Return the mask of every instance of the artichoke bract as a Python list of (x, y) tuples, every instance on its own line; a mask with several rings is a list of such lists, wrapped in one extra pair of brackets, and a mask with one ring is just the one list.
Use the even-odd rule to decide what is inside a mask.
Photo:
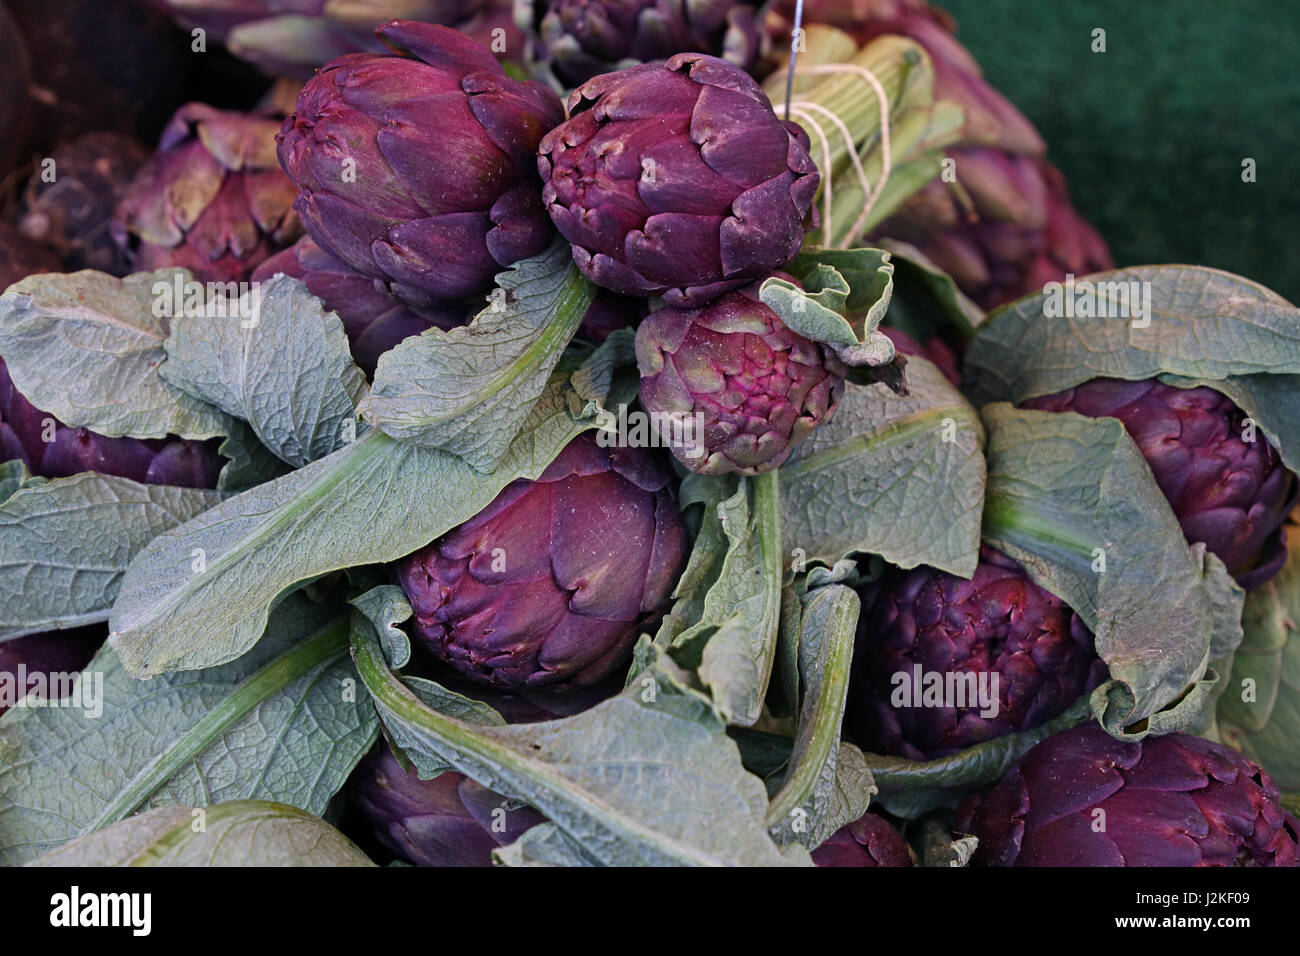
[(533, 686), (577, 687), (593, 684), (627, 662), (642, 625), (664, 604), (674, 587), (685, 556), (686, 539), (669, 470), (643, 448), (601, 448), (590, 433), (571, 442), (536, 481), (521, 479), (510, 484), (479, 514), (397, 565), (397, 577), (413, 607), (413, 635), (433, 654), (470, 678), (508, 689)]
[(4, 361), (0, 358), (0, 461), (22, 460), (33, 475), (49, 478), (65, 477), (84, 472), (94, 472), (126, 478), (144, 483), (203, 488), (215, 488), (224, 460), (218, 452), (219, 438), (201, 442), (176, 438), (148, 439), (103, 436), (84, 428), (71, 428), (33, 406), (13, 385)]
[(597, 75), (627, 65), (628, 61), (644, 62), (665, 59), (677, 53), (696, 52), (721, 56), (743, 68), (751, 67), (761, 50), (761, 31), (757, 24), (755, 4), (730, 0), (535, 0), (534, 11), (543, 56), (567, 85), (577, 85)]
[(840, 828), (810, 854), (818, 867), (911, 867), (913, 863), (907, 843), (896, 827), (875, 813), (867, 812), (860, 818)]
[(1278, 789), (1265, 771), (1241, 755), (1207, 739), (1178, 733), (1148, 737), (1137, 743), (1118, 741), (1093, 724), (1064, 731), (1037, 744), (985, 797), (969, 799), (958, 812), (957, 827), (980, 839), (974, 862), (995, 866), (1296, 866), (1300, 824), (1283, 809)]
[(544, 818), (531, 808), (518, 805), (457, 772), (447, 771), (429, 780), (421, 780), (413, 767), (407, 772), (382, 742), (364, 758), (348, 781), (348, 793), (373, 828), (378, 841), (404, 861), (423, 867), (492, 866), (492, 850), (510, 843)]
[(283, 122), (278, 156), (299, 191), (294, 206), (316, 244), (361, 274), (384, 282), (392, 293), (411, 306), (428, 307), (486, 293), (503, 267), (546, 250), (554, 234), (541, 203), (534, 156), (540, 138), (564, 118), (558, 97), (539, 83), (512, 80), (492, 55), (470, 39), (446, 27), (397, 21), (377, 31), (395, 55), (354, 54), (333, 60), (303, 87), (295, 114)]
[(1281, 528), (1300, 491), (1297, 479), (1262, 432), (1258, 432), (1232, 400), (1210, 387), (1182, 389), (1153, 380), (1096, 379), (1063, 392), (1026, 401), (1024, 407), (1058, 412), (1071, 411), (1090, 417), (1112, 417), (1121, 421), (1145, 458), (1189, 541), (1204, 543), (1245, 590), (1255, 589), (1276, 574), (1286, 561), (1286, 540)]
[(702, 474), (736, 473), (754, 475), (777, 469), (816, 426), (830, 419), (843, 393), (847, 369), (831, 350), (790, 330), (775, 312), (758, 298), (758, 283), (729, 293), (698, 310), (664, 307), (651, 314), (637, 329), (636, 348), (641, 380), (641, 401), (662, 439), (687, 468)]
[[(56, 674), (74, 674), (83, 670), (107, 637), (107, 629), (102, 623), (83, 627), (27, 635), (0, 642), (0, 682), (10, 685), (5, 691), (12, 691), (14, 699), (19, 699), (27, 692), (42, 685), (40, 674), (46, 677)], [(0, 700), (0, 716), (9, 709), (5, 700)]]
[(88, 133), (57, 148), (51, 156), (55, 177), (49, 181), (38, 171), (27, 183), (19, 225), (21, 232), (55, 249), (69, 270), (92, 269), (121, 277), (130, 270), (125, 255), (111, 236), (110, 222), (133, 179), (150, 154), (132, 136), (108, 131)]
[(739, 66), (701, 54), (679, 54), (667, 60), (596, 77), (575, 90), (569, 98), (570, 119), (542, 139), (539, 155), (546, 208), (560, 233), (570, 242), (579, 269), (595, 284), (627, 296), (664, 296), (670, 305), (690, 308), (767, 275), (790, 261), (801, 248), (806, 217), (821, 181), (807, 148), (807, 136), (797, 125), (779, 120), (762, 90)]
[(244, 282), (262, 261), (296, 240), (302, 231), (292, 207), (296, 189), (276, 163), (275, 142), (278, 121), (262, 116), (218, 109), (192, 102), (176, 112), (164, 131), (157, 152), (139, 171), (119, 206), (111, 228), (114, 237), (136, 272), (175, 266), (186, 268), (201, 282)]
[(1105, 677), (1104, 665), (1094, 654), (1093, 635), (1070, 606), (1034, 583), (1016, 561), (985, 545), (971, 580), (924, 566), (908, 571), (894, 569), (862, 590), (863, 610), (855, 643), (846, 722), (859, 746), (877, 753), (926, 760), (952, 754), (991, 738), (1036, 727), (1057, 716)]
[(393, 295), (383, 282), (357, 272), (317, 245), (307, 236), (288, 249), (265, 261), (253, 274), (253, 281), (264, 281), (280, 273), (302, 280), (312, 294), (322, 300), (325, 308), (338, 314), (349, 340), (354, 361), (368, 376), (373, 376), (379, 357), (405, 339), (433, 327), (448, 329), (463, 325), (471, 317), (468, 307), (456, 304), (419, 308), (408, 305)]

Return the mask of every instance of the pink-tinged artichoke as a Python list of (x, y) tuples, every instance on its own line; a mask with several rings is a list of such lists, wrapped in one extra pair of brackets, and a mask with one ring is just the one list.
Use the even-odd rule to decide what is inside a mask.
[(50, 157), (54, 162), (54, 180), (46, 181), (40, 170), (28, 181), (18, 228), (26, 235), (53, 247), (69, 270), (92, 269), (121, 277), (130, 270), (126, 257), (111, 235), (110, 222), (134, 177), (150, 153), (131, 136), (112, 132), (91, 132), (59, 147)]
[[(1016, 561), (985, 545), (971, 580), (927, 567), (891, 571), (864, 590), (849, 691), (847, 722), (857, 743), (868, 751), (920, 760), (938, 758), (1001, 735), (1036, 727), (1059, 715), (1104, 677), (1104, 665), (1095, 655), (1091, 631), (1064, 602), (1034, 583)], [(943, 692), (932, 697), (930, 687), (937, 680)]]
[(294, 205), (314, 242), (353, 269), (382, 283), (407, 304), (422, 308), (487, 293), (496, 274), (509, 264), (544, 251), (554, 235), (541, 201), (533, 157), (540, 139), (563, 117), (560, 100), (542, 84), (512, 80), (488, 51), (451, 28), (408, 22), (393, 22), (378, 31), (397, 55), (356, 54), (334, 60), (302, 89), (296, 114), (285, 121), (280, 137), (279, 158), (300, 191)]
[(480, 514), (399, 563), (396, 574), (414, 610), (413, 634), (430, 652), (467, 676), (505, 689), (554, 684), (557, 688), (593, 685), (627, 662), (635, 636), (671, 595), (685, 556), (686, 540), (670, 473), (644, 448), (600, 448), (592, 434), (585, 434), (570, 443), (536, 481), (515, 480)]
[(1260, 586), (1280, 570), (1286, 559), (1286, 541), (1281, 528), (1300, 491), (1295, 475), (1283, 463), (1265, 435), (1246, 425), (1246, 415), (1231, 399), (1209, 387), (1181, 389), (1152, 380), (1132, 381), (1097, 379), (1066, 391), (1026, 401), (1024, 407), (1120, 419), (1142, 453), (1190, 542), (1204, 542), (1245, 590)]
[(831, 417), (844, 391), (846, 368), (831, 350), (790, 330), (758, 296), (758, 283), (722, 296), (701, 309), (689, 310), (665, 307), (651, 314), (637, 329), (636, 348), (641, 380), (641, 403), (657, 422), (683, 422), (683, 428), (663, 437), (677, 458), (691, 470), (705, 474), (739, 473), (753, 476), (779, 467), (812, 430)]
[(541, 142), (539, 165), (544, 180), (546, 208), (560, 233), (571, 243), (576, 264), (596, 284), (623, 295), (664, 296), (674, 306), (695, 308), (730, 290), (767, 276), (797, 255), (803, 239), (803, 225), (820, 181), (802, 129), (779, 120), (760, 87), (738, 67), (718, 58), (683, 53), (668, 60), (600, 76), (579, 87), (569, 98), (570, 118)]
[(631, 62), (645, 62), (665, 59), (677, 53), (694, 52), (720, 56), (747, 70), (756, 60), (762, 49), (762, 33), (756, 21), (755, 3), (728, 0), (535, 0), (534, 14), (541, 43), (541, 55), (550, 62), (557, 75), (569, 85), (578, 85), (601, 73), (611, 72)]
[(393, 295), (382, 281), (359, 273), (315, 244), (309, 237), (304, 237), (293, 246), (265, 261), (253, 274), (253, 281), (264, 281), (279, 273), (301, 279), (311, 293), (321, 299), (325, 307), (339, 315), (350, 342), (354, 362), (371, 377), (380, 356), (408, 337), (419, 334), (432, 327), (448, 329), (465, 324), (472, 316), (470, 309), (459, 304), (419, 309), (408, 305)]
[[(33, 634), (0, 642), (0, 682), (13, 686), (16, 699), (39, 685), (38, 675), (75, 674), (83, 670), (107, 637), (107, 627), (98, 624), (77, 628)], [(10, 708), (0, 699), (0, 716)], [(5, 428), (0, 423), (0, 433)], [(21, 679), (22, 687), (16, 686)]]
[[(1071, 205), (1064, 178), (1044, 158), (1046, 147), (1031, 122), (985, 80), (977, 62), (954, 37), (955, 23), (947, 13), (920, 0), (806, 0), (804, 23), (826, 23), (848, 32), (862, 44), (888, 33), (910, 37), (927, 49), (935, 68), (935, 98), (960, 103), (965, 117), (961, 143), (947, 153), (955, 162), (956, 184), (935, 179), (875, 230), (875, 236), (901, 239), (916, 245), (985, 310), (1036, 291), (1049, 282), (1063, 280), (1066, 274), (1086, 275), (1113, 266), (1105, 243)], [(769, 16), (769, 28), (780, 43), (787, 44), (795, 0), (781, 0)]]
[(0, 222), (0, 294), (9, 286), (30, 275), (63, 271), (56, 254), (42, 243), (19, 232), (4, 222)]
[(405, 770), (383, 742), (362, 760), (348, 781), (348, 794), (370, 824), (379, 842), (402, 860), (423, 867), (492, 866), (491, 851), (515, 841), (528, 829), (545, 819), (530, 807), (520, 806), (457, 772), (448, 771), (426, 781), (419, 778), (415, 769)]
[(995, 866), (1296, 866), (1300, 824), (1282, 808), (1278, 789), (1265, 771), (1238, 753), (1207, 739), (1181, 734), (1150, 736), (1135, 744), (1116, 740), (1093, 724), (1054, 735), (1035, 746), (986, 797), (969, 799), (958, 812), (957, 827), (979, 837), (975, 862)]
[(212, 39), (226, 44), (231, 53), (271, 73), (308, 79), (316, 68), (339, 56), (361, 52), (385, 52), (373, 34), (378, 27), (395, 18), (453, 27), (500, 55), (518, 58), (524, 47), (523, 37), (512, 16), (512, 0), (151, 0), (187, 28), (204, 28)]
[(14, 387), (4, 362), (0, 359), (0, 461), (22, 460), (34, 475), (49, 478), (65, 477), (84, 472), (94, 472), (126, 478), (143, 483), (205, 488), (214, 488), (224, 460), (218, 453), (219, 438), (201, 442), (174, 438), (156, 439), (115, 438), (103, 436), (83, 428), (71, 428), (37, 409)]
[(818, 867), (911, 867), (913, 863), (907, 843), (896, 827), (875, 813), (867, 812), (863, 816), (839, 829), (810, 854)]
[(297, 239), (302, 232), (293, 209), (294, 187), (278, 165), (274, 148), (278, 121), (262, 116), (215, 109), (193, 102), (179, 109), (161, 136), (159, 148), (134, 179), (114, 218), (111, 231), (136, 272), (173, 266), (185, 267), (201, 282), (245, 282), (259, 263)]

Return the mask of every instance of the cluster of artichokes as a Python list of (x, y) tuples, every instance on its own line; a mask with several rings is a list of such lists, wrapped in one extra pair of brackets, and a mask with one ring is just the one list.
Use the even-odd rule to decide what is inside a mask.
[[(446, 867), (541, 863), (790, 862), (828, 866), (1296, 865), (1300, 835), (1291, 765), (1241, 735), (1294, 712), (1300, 690), (1289, 671), (1300, 559), (1285, 548), (1300, 485), (1284, 390), (1300, 366), (1287, 302), (1231, 276), (1132, 270), (1169, 299), (1152, 331), (1070, 335), (1042, 301), (1052, 283), (1112, 267), (1029, 121), (987, 83), (944, 12), (918, 0), (135, 0), (146, 21), (204, 56), (210, 43), (258, 96), (155, 105), (150, 151), (119, 123), (86, 128), (36, 160), (0, 228), (0, 533), (18, 557), (0, 561), (0, 682), (22, 683), (0, 708), (0, 753), (19, 763), (60, 734), (72, 766), (93, 762), (63, 713), (35, 719), (32, 675), (95, 672), (116, 682), (102, 736), (119, 760), (90, 786), (118, 792), (113, 816), (86, 794), (1, 768), (0, 858), (104, 852), (101, 833), (221, 792), (293, 827), (339, 825), (346, 859)], [(26, 162), (37, 73), (26, 21), (0, 11), (0, 178)], [(1243, 720), (1262, 656), (1276, 669), (1265, 718)], [(158, 305), (171, 279), (200, 289), (195, 314)], [(303, 862), (322, 841), (288, 836), (284, 862)], [(794, 112), (772, 92), (805, 70)], [(135, 698), (130, 677), (158, 677), (159, 699)], [(828, 43), (801, 50), (795, 11)], [(249, 316), (216, 310), (265, 291)], [(843, 202), (863, 212), (841, 247)], [(1188, 343), (1213, 334), (1212, 360)]]

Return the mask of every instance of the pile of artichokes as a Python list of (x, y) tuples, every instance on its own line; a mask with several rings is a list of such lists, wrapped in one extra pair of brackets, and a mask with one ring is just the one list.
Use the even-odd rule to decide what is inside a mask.
[[(281, 865), (1296, 866), (1300, 835), (1300, 555), (1289, 547), (1300, 488), (1300, 310), (1252, 281), (1202, 266), (1113, 266), (1028, 120), (987, 83), (943, 12), (920, 0), (129, 0), (183, 64), (160, 92), (200, 91), (155, 121), (104, 110), (120, 87), (60, 91), (62, 112), (110, 116), (52, 144), (42, 139), (30, 36), (0, 5), (2, 179), (22, 184), (6, 201), (0, 236), (0, 861), (12, 865), (172, 858)], [(177, 806), (223, 821), (177, 835)]]

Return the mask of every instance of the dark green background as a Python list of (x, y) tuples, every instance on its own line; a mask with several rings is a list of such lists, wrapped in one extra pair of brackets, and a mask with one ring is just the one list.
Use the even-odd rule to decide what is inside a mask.
[[(1300, 0), (1159, 2), (1155, 0), (939, 0), (958, 19), (960, 37), (983, 66), (987, 78), (1038, 126), (1049, 146), (1049, 158), (1066, 173), (1075, 203), (1106, 237), (1118, 265), (1177, 261), (1210, 265), (1248, 276), (1300, 304)], [(1093, 28), (1106, 29), (1107, 53), (1091, 53)], [(1241, 182), (1244, 157), (1256, 159), (1256, 183)]]

